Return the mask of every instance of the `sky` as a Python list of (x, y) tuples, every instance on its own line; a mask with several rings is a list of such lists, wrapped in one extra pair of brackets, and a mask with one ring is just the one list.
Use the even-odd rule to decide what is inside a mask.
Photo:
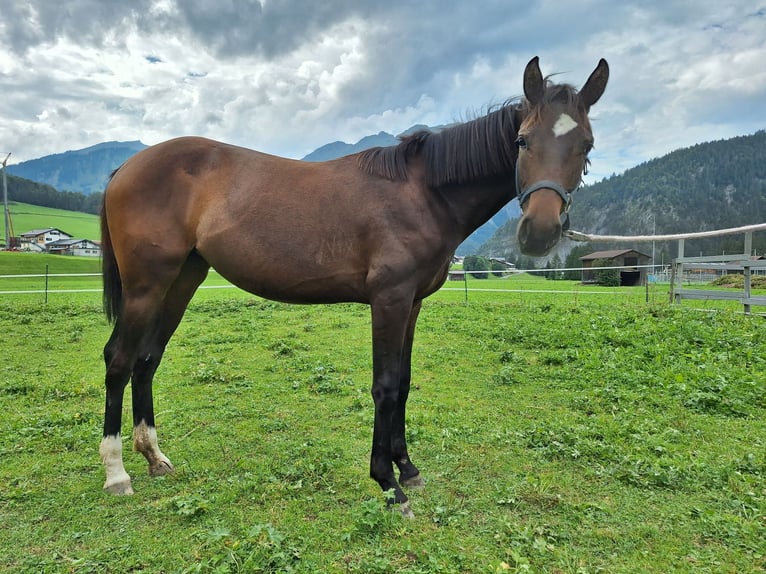
[(529, 59), (539, 55), (542, 72), (580, 88), (602, 57), (609, 61), (611, 76), (605, 94), (590, 112), (596, 143), (588, 182), (595, 181), (682, 147), (747, 134), (766, 128), (766, 0), (668, 0), (660, 1), (570, 0), (405, 1), (355, 0), (0, 0), (0, 153), (12, 153), (9, 164), (113, 140), (139, 140), (149, 145), (181, 135), (198, 135), (298, 159), (322, 145), (339, 140), (351, 143), (382, 130), (396, 135), (415, 124), (442, 125), (478, 117), (490, 107), (522, 93), (522, 72)]

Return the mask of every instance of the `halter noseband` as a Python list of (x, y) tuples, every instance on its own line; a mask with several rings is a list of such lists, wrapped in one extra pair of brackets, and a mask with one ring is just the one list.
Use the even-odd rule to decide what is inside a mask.
[(560, 183), (550, 180), (542, 180), (535, 182), (523, 189), (520, 187), (519, 168), (519, 159), (517, 156), (515, 171), (515, 180), (517, 195), (520, 209), (534, 192), (544, 188), (554, 190), (561, 198), (564, 205), (564, 209), (560, 217), (562, 231), (567, 231), (569, 228), (569, 210), (572, 204), (572, 194), (579, 188), (580, 183), (571, 190), (567, 190)]

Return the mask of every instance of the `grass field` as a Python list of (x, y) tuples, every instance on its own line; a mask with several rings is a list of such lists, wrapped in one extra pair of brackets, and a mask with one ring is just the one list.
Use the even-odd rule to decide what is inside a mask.
[(267, 302), (231, 289), (200, 290), (171, 344), (156, 379), (155, 396), (161, 445), (176, 466), (176, 474), (151, 480), (140, 455), (130, 452), (130, 411), (124, 417), (125, 461), (137, 494), (122, 499), (101, 493), (104, 475), (98, 456), (103, 410), (101, 350), (110, 330), (101, 313), (99, 293), (53, 293), (45, 306), (39, 294), (0, 297), (0, 542), (0, 572), (278, 572), (451, 573), (542, 572), (764, 572), (766, 558), (766, 321), (734, 311), (704, 311), (668, 306), (662, 288), (652, 291), (615, 289), (603, 294), (566, 282), (556, 294), (536, 292), (560, 282), (520, 277), (496, 282), (518, 287), (514, 292), (470, 291), (467, 306), (462, 291), (441, 291), (425, 303), (414, 346), (414, 385), (409, 411), (410, 452), (428, 482), (424, 490), (411, 493), (415, 521), (387, 511), (377, 485), (367, 477), (371, 429), (369, 311), (357, 305), (299, 307)]
[(75, 238), (82, 239), (98, 240), (100, 236), (99, 220), (96, 215), (14, 202), (9, 202), (13, 228), (16, 236), (33, 229), (58, 228)]

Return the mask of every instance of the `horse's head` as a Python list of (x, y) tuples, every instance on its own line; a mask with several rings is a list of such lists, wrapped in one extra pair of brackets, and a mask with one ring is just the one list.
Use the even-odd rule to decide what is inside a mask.
[(523, 215), (517, 229), (517, 237), (522, 253), (534, 256), (546, 255), (555, 245), (568, 225), (568, 212), (571, 202), (571, 194), (578, 188), (588, 163), (588, 154), (593, 146), (593, 137), (588, 116), (589, 109), (602, 95), (607, 83), (609, 72), (607, 61), (602, 59), (579, 92), (567, 84), (553, 84), (542, 77), (537, 56), (528, 63), (524, 73), (524, 91), (526, 100), (523, 107), (523, 120), (519, 128), (517, 144), (519, 151), (516, 167), (516, 189)]

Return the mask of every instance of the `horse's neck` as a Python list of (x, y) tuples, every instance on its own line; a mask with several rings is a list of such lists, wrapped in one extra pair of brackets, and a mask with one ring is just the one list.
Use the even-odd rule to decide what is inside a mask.
[(515, 186), (513, 176), (505, 180), (481, 184), (477, 183), (454, 186), (441, 190), (441, 194), (447, 206), (451, 217), (461, 232), (461, 242), (487, 221), (515, 196)]

